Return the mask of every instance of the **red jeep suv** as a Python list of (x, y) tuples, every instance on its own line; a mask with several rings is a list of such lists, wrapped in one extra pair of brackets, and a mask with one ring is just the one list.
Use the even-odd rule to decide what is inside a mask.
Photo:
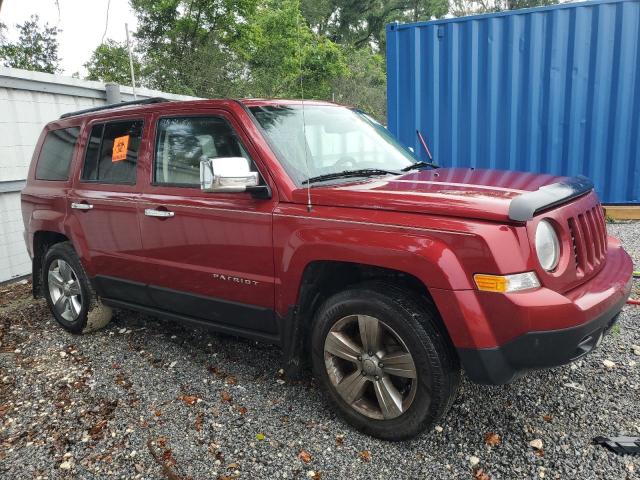
[(22, 200), (26, 244), (33, 261), (34, 296), (44, 295), (59, 325), (76, 334), (107, 324), (113, 308), (135, 310), (280, 345), (288, 373), (295, 374), (307, 359), (334, 406), (350, 424), (373, 436), (397, 441), (417, 435), (445, 413), (456, 395), (462, 367), (472, 381), (490, 384), (509, 383), (527, 370), (567, 364), (594, 349), (615, 321), (631, 289), (632, 262), (617, 240), (607, 235), (603, 211), (589, 179), (467, 168), (442, 168), (418, 160), (373, 119), (361, 111), (329, 103), (274, 100), (214, 100), (175, 102), (153, 99), (69, 113), (45, 127), (36, 146)]

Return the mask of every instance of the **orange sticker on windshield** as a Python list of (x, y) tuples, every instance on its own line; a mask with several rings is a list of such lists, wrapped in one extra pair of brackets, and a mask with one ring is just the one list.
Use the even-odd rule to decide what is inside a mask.
[(129, 135), (124, 135), (126, 136), (116, 137), (114, 140), (112, 154), (112, 162), (115, 162), (125, 160), (127, 155), (129, 139)]

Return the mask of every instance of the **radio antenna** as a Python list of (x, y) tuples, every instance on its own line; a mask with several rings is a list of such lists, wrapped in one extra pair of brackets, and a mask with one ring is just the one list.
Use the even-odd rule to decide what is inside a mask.
[[(297, 19), (298, 51), (299, 59), (300, 86), (301, 96), (303, 141), (302, 143), (304, 151), (306, 172), (307, 174), (307, 179), (311, 178), (309, 166), (308, 151), (306, 132), (306, 126), (303, 79), (303, 68), (302, 45), (300, 31), (300, 21), (301, 13), (298, 6)], [(310, 182), (307, 181), (307, 208), (308, 212), (312, 212), (311, 191)]]
[(125, 27), (127, 46), (130, 66), (131, 80), (132, 84), (132, 88), (134, 100), (137, 100), (136, 91), (136, 84), (135, 77), (133, 60), (130, 43), (128, 25), (129, 24), (125, 23)]

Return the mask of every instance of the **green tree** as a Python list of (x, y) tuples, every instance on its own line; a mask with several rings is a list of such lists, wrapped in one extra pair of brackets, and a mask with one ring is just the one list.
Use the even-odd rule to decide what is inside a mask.
[(367, 48), (356, 49), (352, 47), (347, 49), (345, 53), (348, 69), (347, 74), (336, 77), (332, 83), (332, 89), (336, 102), (354, 106), (367, 112), (381, 122), (386, 124), (386, 75), (385, 60), (382, 54), (374, 52)]
[(514, 10), (524, 8), (529, 8), (550, 5), (559, 3), (559, 0), (451, 0), (451, 12), (456, 16), (463, 16), (509, 10)]
[[(114, 82), (123, 85), (129, 85), (131, 82), (129, 57), (126, 43), (121, 43), (111, 40), (106, 40), (108, 41), (98, 46), (94, 51), (89, 61), (84, 65), (88, 72), (87, 79), (92, 80), (97, 80), (105, 82)], [(142, 83), (141, 72), (141, 64), (138, 59), (134, 57), (134, 70), (137, 83)]]
[(315, 32), (326, 35), (335, 42), (344, 45), (359, 47), (371, 47), (379, 51), (384, 51), (385, 45), (385, 24), (397, 21), (401, 22), (427, 20), (444, 16), (449, 11), (449, 0), (363, 0), (359, 1), (347, 0), (303, 0), (302, 11)]
[(306, 96), (310, 98), (330, 98), (333, 79), (347, 72), (341, 48), (324, 36), (314, 33), (301, 16), (299, 0), (191, 0), (131, 0), (138, 19), (137, 47), (144, 61), (141, 73), (150, 86), (167, 91), (206, 97), (235, 96), (267, 96), (276, 97), (301, 95), (301, 71)]
[(300, 97), (303, 93), (308, 98), (330, 98), (333, 79), (347, 73), (347, 68), (341, 48), (322, 35), (314, 34), (301, 16), (299, 0), (282, 0), (280, 1), (269, 1), (259, 7), (249, 20), (247, 29), (235, 45), (245, 61), (248, 68), (247, 87), (251, 96), (284, 97)]
[[(33, 15), (22, 24), (15, 24), (19, 34), (17, 43), (12, 43), (6, 40), (6, 37), (0, 35), (0, 60), (4, 66), (29, 70), (51, 73), (56, 73), (60, 72), (59, 63), (57, 34), (62, 31), (56, 27), (51, 27), (46, 23), (41, 28), (38, 15)], [(2, 25), (1, 30), (7, 26)]]
[[(138, 42), (138, 48), (145, 58), (144, 74), (151, 87), (178, 93), (202, 95), (207, 93), (198, 90), (211, 83), (201, 75), (211, 74), (212, 78), (216, 78), (219, 73), (215, 71), (234, 59), (229, 46), (241, 33), (246, 27), (246, 20), (255, 9), (258, 0), (130, 0), (138, 20), (138, 29), (135, 35)], [(204, 59), (215, 62), (208, 67), (193, 62)], [(237, 72), (242, 70), (242, 65), (234, 65)], [(218, 50), (217, 55), (211, 52)]]

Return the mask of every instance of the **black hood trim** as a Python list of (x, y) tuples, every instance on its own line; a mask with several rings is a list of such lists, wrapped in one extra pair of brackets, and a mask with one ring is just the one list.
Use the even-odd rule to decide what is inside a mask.
[(564, 181), (543, 186), (535, 191), (525, 193), (513, 199), (510, 204), (508, 216), (512, 221), (525, 222), (531, 219), (536, 214), (540, 212), (557, 206), (584, 195), (593, 190), (593, 184), (591, 180), (583, 176), (570, 177)]

